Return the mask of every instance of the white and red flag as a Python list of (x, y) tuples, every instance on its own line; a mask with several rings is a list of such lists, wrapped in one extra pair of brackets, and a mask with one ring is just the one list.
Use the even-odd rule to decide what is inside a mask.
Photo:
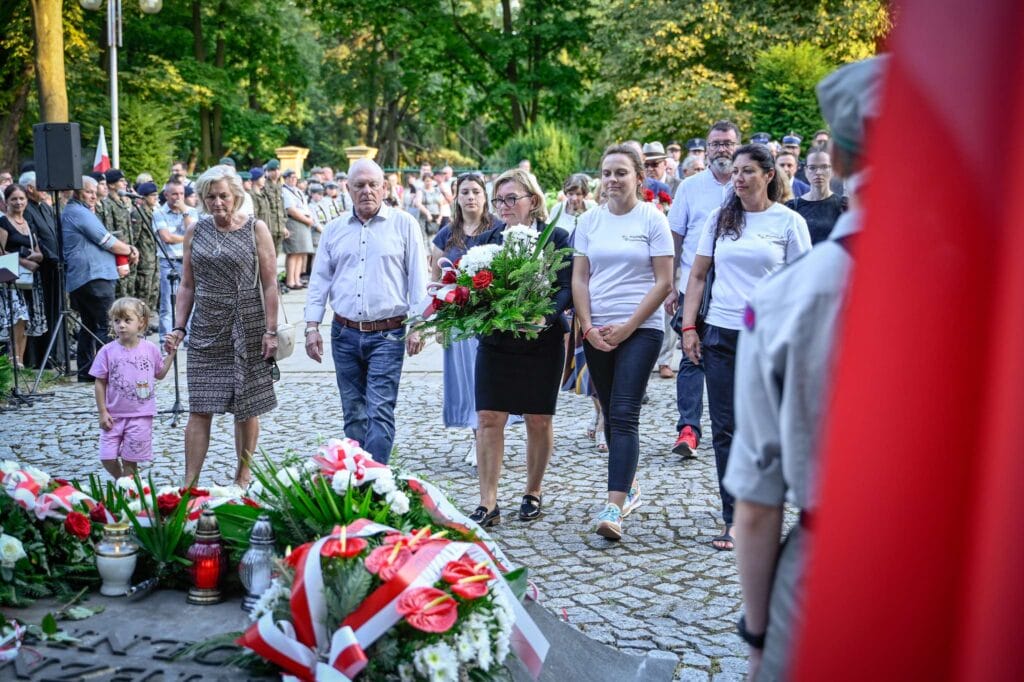
[(103, 126), (100, 126), (99, 133), (99, 138), (96, 149), (93, 168), (93, 172), (105, 172), (111, 168), (111, 164), (107, 148)]

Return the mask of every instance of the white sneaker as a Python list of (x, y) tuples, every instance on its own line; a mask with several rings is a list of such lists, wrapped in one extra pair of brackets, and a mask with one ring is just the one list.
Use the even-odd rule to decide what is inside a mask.
[(477, 454), (476, 443), (474, 442), (471, 446), (464, 460), (464, 463), (474, 466), (477, 466)]
[(597, 534), (610, 540), (620, 540), (622, 535), (621, 520), (622, 515), (618, 506), (612, 503), (607, 503), (602, 511), (597, 517), (597, 523), (596, 532)]

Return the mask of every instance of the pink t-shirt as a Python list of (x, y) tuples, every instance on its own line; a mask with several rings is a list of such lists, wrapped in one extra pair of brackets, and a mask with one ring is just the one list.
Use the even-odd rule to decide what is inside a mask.
[(108, 411), (112, 417), (129, 417), (152, 416), (156, 415), (155, 393), (156, 373), (163, 363), (159, 350), (155, 344), (143, 339), (132, 349), (127, 348), (115, 340), (103, 346), (95, 357), (90, 369), (90, 375), (107, 381), (106, 401)]

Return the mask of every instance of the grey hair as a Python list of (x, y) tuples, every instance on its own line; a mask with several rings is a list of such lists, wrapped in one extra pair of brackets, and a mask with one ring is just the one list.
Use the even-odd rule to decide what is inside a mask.
[(702, 160), (691, 154), (684, 159), (681, 165), (684, 171), (691, 171), (695, 165)]
[(98, 182), (93, 178), (89, 176), (82, 176), (82, 188), (94, 188), (98, 187)]
[(25, 187), (32, 186), (34, 187), (36, 184), (36, 171), (26, 171), (20, 175), (17, 183)]
[(195, 182), (194, 186), (197, 195), (204, 204), (208, 190), (211, 185), (220, 181), (226, 181), (234, 198), (232, 213), (237, 213), (244, 203), (245, 191), (240, 178), (235, 169), (227, 165), (216, 165), (206, 170)]
[(369, 170), (372, 174), (377, 175), (383, 180), (384, 174), (383, 169), (372, 159), (365, 158), (356, 160), (352, 163), (348, 171), (348, 175), (351, 176), (365, 168)]

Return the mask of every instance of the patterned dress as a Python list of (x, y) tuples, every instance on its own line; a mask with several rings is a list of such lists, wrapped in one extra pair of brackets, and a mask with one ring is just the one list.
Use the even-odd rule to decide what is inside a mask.
[(197, 413), (233, 413), (237, 422), (271, 411), (277, 406), (270, 366), (262, 359), (262, 337), (266, 329), (266, 319), (257, 276), (257, 261), (254, 231), (255, 219), (250, 217), (242, 227), (231, 232), (220, 232), (215, 226), (211, 216), (197, 222), (191, 242), (191, 265), (194, 282), (194, 307), (190, 322), (187, 371), (190, 411)]

